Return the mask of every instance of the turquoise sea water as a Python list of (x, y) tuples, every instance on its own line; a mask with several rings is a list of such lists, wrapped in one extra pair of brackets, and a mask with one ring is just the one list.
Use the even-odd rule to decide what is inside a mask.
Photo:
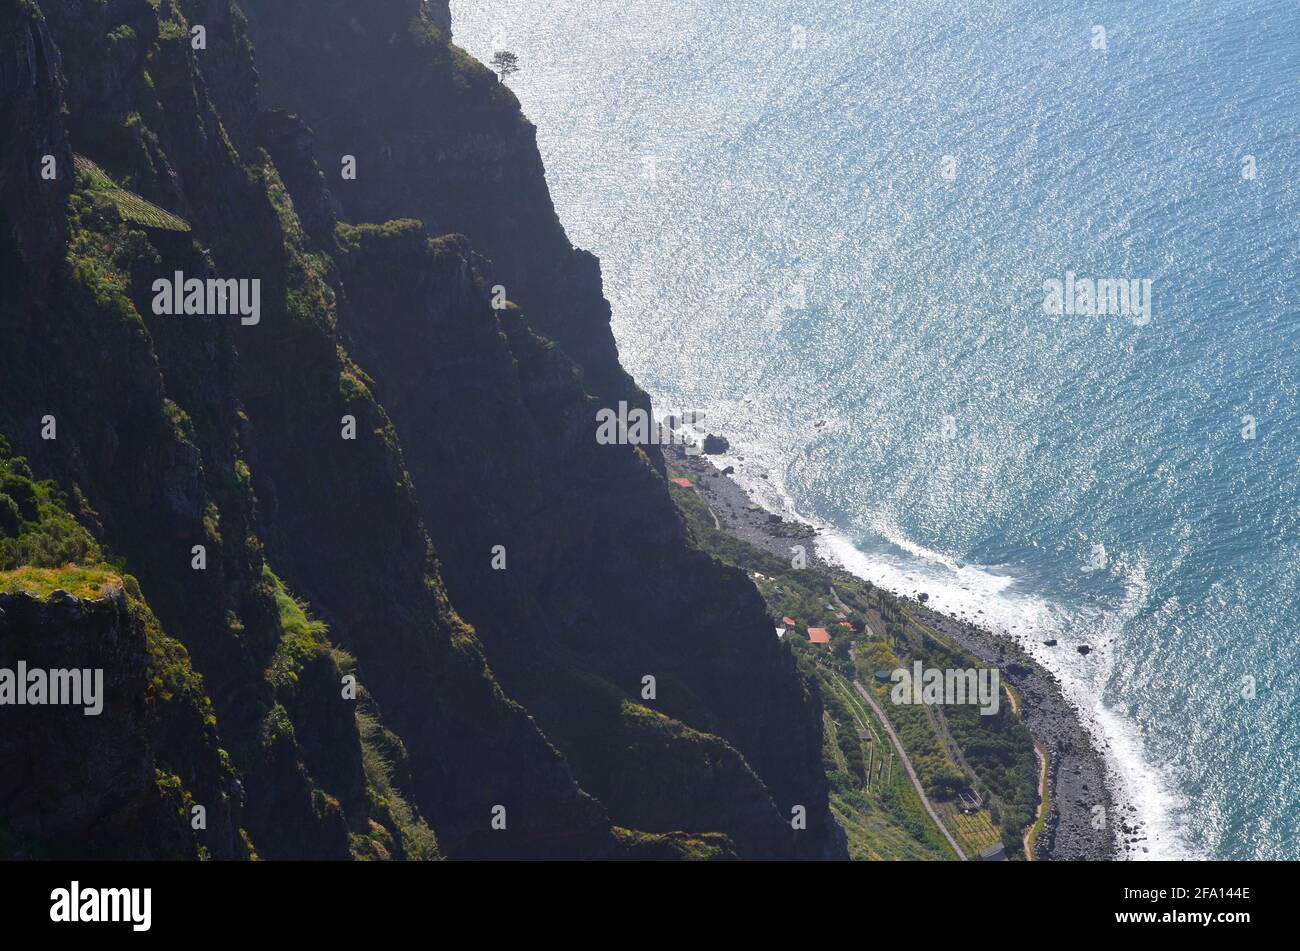
[[(638, 3), (502, 0), (453, 0), (456, 40), (484, 61), (499, 47), (518, 53), (522, 71), (508, 81), (535, 122), (558, 212), (574, 242), (600, 255), (623, 361), (663, 408), (702, 409), (735, 446), (742, 477), (769, 501), (834, 528), (828, 547), (856, 572), (1024, 638), (1058, 674), (1108, 750), (1122, 797), (1146, 822), (1137, 855), (1300, 858), (1300, 96), (1300, 6), (1292, 0), (1068, 3), (989, 0), (800, 3), (776, 0), (650, 0)], [(1044, 281), (1067, 276), (1151, 280), (1151, 317), (1044, 313)]]

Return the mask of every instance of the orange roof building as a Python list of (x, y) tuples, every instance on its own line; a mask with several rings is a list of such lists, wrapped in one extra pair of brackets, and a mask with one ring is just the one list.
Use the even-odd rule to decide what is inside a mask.
[(810, 643), (817, 644), (827, 644), (831, 641), (828, 632), (825, 628), (815, 627), (808, 627), (807, 633)]
[(672, 478), (670, 481), (674, 484), (684, 488), (690, 488), (692, 484), (689, 479), (683, 478)]
[(788, 627), (792, 627), (796, 626), (795, 620), (787, 616), (782, 616), (782, 623)]

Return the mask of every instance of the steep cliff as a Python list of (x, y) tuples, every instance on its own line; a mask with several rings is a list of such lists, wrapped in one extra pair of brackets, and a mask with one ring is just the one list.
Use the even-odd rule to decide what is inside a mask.
[[(798, 846), (820, 848), (826, 820), (818, 703), (772, 635), (763, 605), (747, 580), (694, 551), (662, 484), (655, 447), (601, 446), (595, 442), (595, 411), (620, 399), (648, 405), (618, 365), (594, 259), (571, 247), (554, 215), (532, 129), (496, 77), (452, 45), (438, 26), (421, 17), (419, 3), (320, 4), (307, 24), (295, 4), (248, 0), (251, 29), (268, 100), (299, 111), (312, 127), (325, 176), (302, 174), (295, 201), (313, 208), (328, 206), (355, 222), (377, 214), (415, 213), (434, 231), (461, 231), (469, 241), (428, 240), (415, 221), (340, 230), (340, 325), (360, 363), (375, 380), (397, 427), (453, 600), (476, 628), (508, 690), (526, 704), (573, 763), (583, 785), (610, 808), (615, 820), (654, 829), (647, 814), (619, 808), (612, 779), (631, 747), (613, 740), (628, 724), (605, 695), (641, 702), (641, 678), (650, 674), (663, 687), (650, 707), (721, 739), (744, 756), (786, 817), (799, 804), (817, 818)], [(707, 821), (677, 784), (664, 784), (660, 815)], [(771, 812), (745, 832), (760, 853), (784, 838)], [(522, 312), (490, 309), (488, 284), (500, 281)], [(345, 154), (358, 159), (355, 181), (332, 164)], [(508, 568), (493, 565), (495, 546), (503, 548)], [(374, 68), (348, 70), (358, 60)]]
[[(242, 828), (244, 791), (217, 736), (211, 704), (183, 646), (165, 635), (145, 603), (136, 580), (105, 562), (97, 542), (66, 510), (63, 497), (53, 484), (35, 482), (25, 458), (12, 456), (7, 442), (0, 436), (0, 700), (4, 701), (0, 752), (0, 857), (132, 856), (145, 858), (242, 857), (250, 853)], [(201, 805), (204, 815), (196, 821), (193, 807)]]
[(258, 66), (267, 105), (297, 111), (313, 128), (321, 161), (336, 181), (344, 155), (356, 158), (356, 178), (332, 190), (350, 222), (380, 222), (408, 216), (422, 220), (433, 234), (460, 233), (490, 262), (490, 279), (506, 286), (509, 298), (525, 309), (534, 328), (557, 342), (585, 373), (586, 389), (607, 401), (622, 398), (647, 407), (649, 402), (619, 365), (597, 258), (569, 243), (551, 200), (533, 126), (521, 113), (515, 96), (485, 67), (450, 43), (450, 17), (445, 0), (249, 0), (243, 4), (259, 49)]
[[(77, 515), (134, 574), (165, 628), (187, 646), (213, 700), (222, 739), (246, 785), (245, 828), (263, 856), (402, 855), (428, 837), (403, 795), (441, 822), (453, 855), (490, 829), (490, 807), (508, 791), (530, 797), (492, 849), (528, 851), (540, 840), (583, 840), (582, 849), (614, 847), (607, 821), (521, 710), (504, 698), (487, 672), (472, 637), (446, 606), (392, 432), (335, 338), (328, 291), (297, 239), (297, 225), (272, 166), (251, 141), (238, 150), (208, 89), (228, 90), (237, 129), (255, 136), (256, 103), (240, 99), (256, 83), (237, 14), (229, 4), (151, 4), (143, 0), (87, 10), (78, 4), (13, 5), (3, 27), (29, 71), (6, 86), (5, 115), (24, 134), (5, 140), (1, 384), (2, 427), (35, 468), (71, 490)], [(236, 274), (262, 280), (262, 320), (253, 327), (226, 318), (161, 316), (152, 313), (152, 280), (179, 271), (199, 277)], [(334, 623), (300, 632), (286, 590), (268, 570), (266, 538), (298, 590), (323, 592), (310, 610)], [(41, 168), (32, 142), (56, 145), (54, 177), (28, 188), (10, 187), (9, 169)], [(193, 232), (154, 228), (137, 213), (147, 199), (185, 218)], [(362, 671), (357, 702), (344, 697), (339, 642), (349, 645)], [(369, 725), (388, 700), (398, 711), (400, 742)], [(75, 172), (69, 137), (99, 164), (92, 174)], [(207, 25), (208, 50), (194, 49), (188, 11)], [(346, 445), (340, 437), (341, 418), (355, 414), (363, 437)], [(407, 831), (382, 827), (391, 810), (406, 817)], [(252, 463), (267, 502), (259, 512)], [(55, 420), (55, 438), (42, 438), (45, 418)], [(393, 770), (393, 752), (409, 755)]]
[[(84, 839), (94, 854), (356, 858), (817, 856), (832, 851), (817, 702), (772, 631), (749, 579), (697, 551), (666, 494), (656, 455), (594, 442), (594, 409), (618, 398), (648, 404), (618, 364), (595, 259), (571, 247), (554, 215), (530, 128), (494, 77), (449, 44), (445, 5), (400, 1), (249, 4), (250, 23), (229, 0), (123, 0), (90, 6), (68, 0), (2, 0), (0, 13), (0, 430), (27, 461), (14, 463), (13, 490), (37, 506), (0, 494), (0, 568), (12, 589), (0, 618), (0, 651), (27, 650), (34, 632), (71, 660), (88, 638), (121, 646), (100, 665), (114, 672), (115, 706), (90, 733), (61, 714), (2, 752), (50, 767), (28, 777), (44, 789), (80, 772), (48, 749), (70, 732), (70, 757), (98, 734), (114, 753), (81, 780), (94, 795), (55, 818), (16, 788), (0, 786), (17, 852), (74, 852), (77, 831), (127, 814), (129, 834)], [(256, 313), (219, 316), (158, 313), (156, 281), (175, 276), (259, 281)], [(118, 580), (75, 598), (31, 588), (32, 570), (77, 575), (89, 568)], [(341, 225), (405, 214), (472, 237), (431, 239), (421, 223)], [(525, 308), (492, 309), (484, 271)], [(305, 115), (262, 108), (252, 45), (272, 99)], [(191, 803), (208, 808), (205, 832), (177, 820)], [(358, 159), (356, 180), (337, 176), (343, 153)], [(157, 694), (155, 668), (185, 686)], [(792, 807), (807, 808), (808, 830), (791, 830)]]
[[(593, 436), (595, 401), (583, 393), (575, 368), (560, 349), (533, 334), (518, 311), (493, 312), (468, 248), (461, 239), (428, 239), (416, 221), (338, 229), (344, 297), (340, 321), (361, 363), (374, 371), (401, 436), (453, 597), (475, 624), (504, 683), (535, 715), (573, 764), (583, 785), (605, 803), (615, 820), (645, 829), (705, 828), (727, 830), (747, 854), (774, 855), (801, 849), (787, 822), (793, 805), (804, 805), (814, 816), (814, 836), (824, 807), (816, 701), (806, 693), (746, 577), (722, 568), (692, 547), (654, 469), (633, 446), (599, 446)], [(684, 770), (711, 777), (718, 794), (681, 780)], [(654, 698), (644, 697), (646, 676), (654, 678)]]
[[(0, 740), (0, 760), (7, 764), (0, 781), (0, 858), (35, 857), (232, 858), (248, 854), (237, 824), (243, 803), (242, 791), (209, 723), (207, 701), (175, 642), (162, 638), (147, 608), (125, 592), (120, 579), (107, 573), (103, 589), (81, 599), (60, 588), (45, 597), (20, 587), (0, 595), (0, 670), (70, 671), (80, 680), (82, 670), (99, 671), (104, 685), (98, 714), (87, 716), (82, 706), (23, 706), (7, 712)], [(203, 805), (202, 831), (192, 829), (194, 805)]]

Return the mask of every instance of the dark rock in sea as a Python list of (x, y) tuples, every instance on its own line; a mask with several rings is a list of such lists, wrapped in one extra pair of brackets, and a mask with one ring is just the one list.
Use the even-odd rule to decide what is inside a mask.
[(924, 603), (929, 600), (929, 595), (925, 592), (921, 592), (918, 596), (918, 600)]
[(721, 475), (729, 475), (734, 474), (735, 470), (734, 466), (729, 465), (721, 470)]
[(1044, 645), (1050, 647), (1055, 647), (1058, 643), (1057, 639), (1048, 639), (1042, 642)]
[(768, 524), (775, 524), (783, 522), (783, 517), (777, 514), (769, 513), (767, 517)]
[(712, 455), (722, 454), (729, 450), (729, 443), (726, 438), (709, 433), (704, 437), (702, 450), (705, 454)]
[(1084, 644), (1079, 646), (1075, 649), (1082, 655), (1087, 655), (1091, 653), (1092, 649), (1088, 644)]

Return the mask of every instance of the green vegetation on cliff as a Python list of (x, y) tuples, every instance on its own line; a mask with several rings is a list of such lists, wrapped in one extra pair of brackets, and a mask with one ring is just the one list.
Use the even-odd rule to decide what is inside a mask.
[[(235, 351), (225, 328), (199, 321), (183, 326), (155, 322), (147, 307), (152, 278), (179, 270), (204, 272), (233, 235), (214, 223), (230, 211), (206, 188), (229, 183), (228, 204), (258, 187), (231, 148), (208, 149), (203, 140), (225, 141), (226, 132), (197, 80), (199, 67), (173, 26), (181, 15), (176, 3), (138, 9), (47, 10), (48, 20), (32, 12), (16, 34), (21, 64), (23, 30), (51, 64), (55, 38), (65, 47), (64, 75), (32, 73), (32, 87), (66, 95), (68, 107), (36, 97), (24, 121), (56, 137), (63, 122), (94, 157), (63, 155), (72, 180), (36, 213), (7, 200), (5, 210), (17, 227), (0, 233), (0, 327), (11, 344), (0, 351), (0, 429), (28, 452), (29, 461), (0, 453), (0, 593), (10, 591), (9, 624), (40, 610), (40, 624), (74, 638), (78, 624), (114, 625), (140, 639), (139, 668), (118, 670), (112, 685), (140, 690), (137, 698), (123, 694), (94, 726), (127, 731), (106, 737), (107, 748), (155, 757), (155, 793), (174, 803), (160, 813), (137, 798), (117, 840), (88, 839), (84, 850), (107, 857), (136, 855), (152, 841), (163, 857), (252, 857), (255, 844), (262, 857), (436, 857), (435, 838), (399, 786), (400, 741), (388, 740), (373, 704), (344, 696), (341, 667), (355, 663), (327, 641), (324, 625), (307, 621), (266, 566), (240, 428), (248, 425), (235, 388)], [(211, 253), (189, 242), (189, 224), (135, 192), (199, 205)], [(74, 607), (38, 606), (60, 589), (90, 605), (82, 622)], [(120, 706), (142, 702), (160, 713), (139, 724), (121, 723)], [(90, 786), (84, 808), (106, 810), (116, 798)], [(57, 742), (76, 749), (77, 737), (34, 731), (30, 743)], [(48, 259), (29, 237), (37, 232), (61, 236)], [(207, 809), (207, 829), (189, 830), (189, 809)], [(11, 828), (41, 825), (40, 814), (7, 816)], [(193, 848), (176, 841), (169, 816), (180, 818)], [(189, 172), (190, 190), (177, 193), (175, 171)], [(155, 80), (183, 75), (189, 89)], [(277, 220), (272, 201), (266, 200), (264, 222)], [(191, 564), (194, 545), (203, 549), (204, 564)], [(237, 86), (241, 62), (226, 60)], [(47, 438), (38, 438), (42, 418), (52, 421)]]
[(117, 187), (110, 177), (97, 165), (82, 155), (75, 155), (75, 167), (84, 189), (114, 208), (126, 222), (143, 227), (164, 231), (188, 232), (192, 230), (184, 220), (128, 191)]
[[(170, 0), (78, 5), (39, 1), (0, 8), (3, 113), (11, 133), (0, 148), (0, 435), (0, 649), (7, 660), (38, 644), (51, 664), (95, 660), (114, 673), (105, 716), (86, 726), (29, 710), (30, 729), (0, 732), (0, 755), (50, 767), (0, 779), (10, 810), (0, 834), (4, 854), (195, 858), (641, 857), (695, 859), (841, 855), (821, 755), (824, 722), (813, 673), (767, 639), (763, 603), (746, 576), (695, 551), (659, 479), (657, 453), (592, 445), (592, 396), (646, 400), (618, 365), (595, 258), (571, 247), (554, 216), (531, 131), (508, 88), (449, 42), (445, 14), (417, 1), (250, 4), (250, 23), (229, 0)], [(179, 272), (259, 281), (261, 324), (152, 313), (152, 281)], [(322, 144), (295, 115), (262, 108), (249, 35), (285, 37), (264, 42), (257, 61), (268, 87), (335, 77), (303, 97)], [(351, 190), (320, 171), (355, 149), (365, 171)], [(495, 311), (487, 301), (493, 267), (525, 306)], [(79, 806), (55, 829), (46, 810), (75, 788)], [(509, 549), (510, 571), (492, 573), (487, 555), (497, 543)], [(57, 178), (36, 178), (32, 154), (56, 157)], [(77, 765), (92, 744), (105, 751), (102, 773)], [(375, 76), (328, 66), (369, 56)], [(188, 27), (203, 20), (208, 49), (192, 49)], [(808, 830), (790, 828), (795, 806), (808, 810)], [(490, 824), (504, 803), (509, 827)]]
[[(237, 826), (238, 790), (228, 754), (220, 747), (212, 705), (184, 647), (164, 633), (145, 601), (136, 579), (103, 562), (98, 544), (66, 509), (66, 500), (52, 484), (32, 482), (28, 461), (14, 455), (0, 437), (0, 499), (15, 499), (23, 522), (0, 526), (0, 545), (6, 570), (0, 571), (0, 667), (11, 667), (19, 658), (32, 667), (101, 666), (105, 672), (101, 714), (87, 722), (78, 709), (50, 717), (40, 708), (7, 714), (23, 722), (8, 723), (0, 749), (6, 763), (19, 764), (0, 781), (11, 807), (0, 833), (0, 858), (72, 856), (174, 858), (247, 857), (250, 853), (245, 834)], [(67, 808), (56, 822), (22, 811), (29, 796), (36, 804), (64, 786), (75, 790), (79, 808)], [(13, 743), (32, 743), (38, 749), (46, 738), (59, 744), (43, 749), (44, 757), (13, 759)], [(132, 791), (120, 789), (123, 762), (134, 774), (154, 777)], [(205, 830), (192, 828), (192, 808), (201, 803), (210, 815)], [(140, 759), (153, 768), (140, 774)]]

